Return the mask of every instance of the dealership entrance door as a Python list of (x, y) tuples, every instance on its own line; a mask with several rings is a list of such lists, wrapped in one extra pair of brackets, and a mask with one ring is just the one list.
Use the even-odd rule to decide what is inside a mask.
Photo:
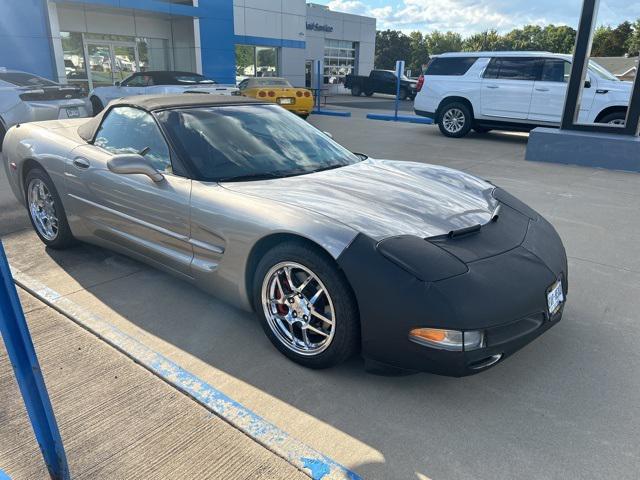
[(139, 71), (139, 56), (136, 42), (94, 41), (90, 40), (85, 42), (85, 56), (88, 60), (88, 73), (89, 89), (101, 86), (112, 86), (116, 81), (120, 82), (129, 76), (134, 72)]

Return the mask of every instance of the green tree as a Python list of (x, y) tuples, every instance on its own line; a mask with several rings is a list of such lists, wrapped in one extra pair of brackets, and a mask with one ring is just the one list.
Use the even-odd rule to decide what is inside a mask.
[(640, 18), (632, 24), (632, 32), (627, 41), (625, 46), (628, 54), (631, 56), (638, 56), (640, 53)]
[(629, 41), (634, 35), (633, 25), (626, 20), (615, 28), (608, 26), (600, 26), (595, 30), (593, 40), (591, 52), (591, 56), (597, 57), (614, 56), (623, 56), (628, 50)]
[(395, 69), (395, 64), (397, 60), (405, 60), (405, 62), (411, 61), (411, 41), (409, 37), (400, 31), (390, 30), (376, 31), (375, 60), (375, 67), (381, 69)]
[(435, 55), (447, 52), (454, 52), (461, 51), (463, 46), (463, 41), (460, 34), (449, 31), (443, 33), (436, 30), (424, 36), (425, 44), (429, 53)]
[(552, 24), (547, 26), (542, 30), (541, 37), (541, 46), (543, 50), (558, 53), (571, 53), (575, 45), (576, 30), (568, 26), (556, 26)]
[(509, 50), (509, 49), (503, 37), (494, 29), (490, 30), (486, 30), (480, 33), (474, 34), (466, 38), (463, 42), (463, 50), (468, 51), (490, 51)]
[(425, 42), (425, 39), (422, 33), (418, 31), (414, 31), (409, 34), (410, 42), (410, 48), (411, 50), (409, 59), (407, 59), (407, 68), (411, 70), (413, 75), (422, 74), (423, 66), (427, 64), (429, 60), (429, 51)]

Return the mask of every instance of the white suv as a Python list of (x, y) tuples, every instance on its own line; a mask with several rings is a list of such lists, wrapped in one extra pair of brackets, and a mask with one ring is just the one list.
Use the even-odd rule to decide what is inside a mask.
[[(418, 91), (414, 104), (416, 114), (432, 118), (439, 126), (442, 133), (450, 137), (462, 137), (472, 129), (482, 134), (494, 128), (527, 131), (538, 126), (559, 126), (562, 114), (572, 60), (572, 56), (540, 52), (474, 52), (470, 53), (447, 53), (433, 57), (417, 86)], [(582, 94), (578, 121), (585, 123), (599, 123), (624, 124), (633, 83), (620, 81), (612, 74), (594, 62), (590, 60), (587, 78)]]

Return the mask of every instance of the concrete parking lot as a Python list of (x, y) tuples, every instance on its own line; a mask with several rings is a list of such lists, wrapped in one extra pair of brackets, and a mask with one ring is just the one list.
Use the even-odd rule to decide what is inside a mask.
[[(640, 470), (640, 348), (640, 246), (640, 175), (523, 161), (528, 135), (496, 132), (454, 140), (440, 136), (437, 127), (365, 120), (366, 109), (343, 105), (350, 102), (369, 102), (373, 99), (348, 97), (336, 108), (353, 110), (352, 118), (312, 116), (309, 121), (351, 149), (375, 157), (433, 163), (464, 170), (496, 183), (530, 204), (554, 223), (565, 243), (569, 259), (569, 296), (563, 320), (539, 339), (503, 363), (477, 376), (457, 379), (421, 374), (403, 377), (382, 377), (365, 374), (360, 358), (328, 371), (309, 371), (285, 359), (269, 344), (255, 317), (233, 309), (180, 280), (108, 251), (85, 245), (63, 252), (46, 250), (31, 230), (20, 230), (25, 224), (25, 211), (9, 199), (5, 180), (0, 176), (0, 227), (11, 264), (113, 323), (117, 327), (207, 381), (285, 431), (369, 479), (558, 479), (636, 479)], [(375, 109), (391, 108), (391, 102), (383, 100)]]

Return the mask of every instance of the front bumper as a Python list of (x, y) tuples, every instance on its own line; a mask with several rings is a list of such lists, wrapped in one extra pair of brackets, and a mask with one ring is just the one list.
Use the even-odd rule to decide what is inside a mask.
[[(361, 320), (362, 352), (366, 360), (404, 370), (422, 371), (451, 376), (463, 376), (478, 373), (506, 358), (536, 338), (558, 322), (562, 316), (562, 308), (552, 316), (547, 310), (546, 290), (560, 278), (565, 298), (568, 290), (566, 255), (559, 236), (546, 220), (504, 192), (502, 198), (523, 212), (502, 205), (511, 212), (511, 218), (506, 214), (501, 225), (483, 227), (484, 231), (464, 239), (449, 241), (459, 243), (437, 245), (464, 261), (467, 272), (436, 281), (422, 281), (381, 254), (376, 241), (360, 234), (337, 260), (350, 282), (357, 298)], [(465, 331), (484, 330), (487, 346), (473, 351), (448, 351), (417, 344), (409, 340), (409, 330), (422, 327), (440, 328)], [(503, 240), (498, 254), (495, 250), (498, 239), (508, 238), (511, 244)], [(481, 259), (473, 259), (473, 253), (482, 252)]]

